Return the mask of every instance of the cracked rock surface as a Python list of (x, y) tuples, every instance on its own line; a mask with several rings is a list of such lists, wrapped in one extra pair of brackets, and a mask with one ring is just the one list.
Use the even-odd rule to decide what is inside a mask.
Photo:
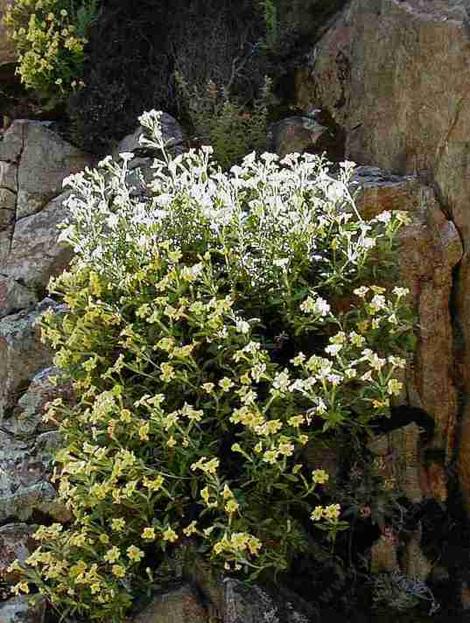
[[(62, 521), (68, 517), (65, 509), (57, 502), (55, 489), (50, 481), (51, 455), (59, 440), (57, 432), (49, 429), (41, 420), (47, 404), (60, 390), (51, 383), (56, 370), (50, 367), (51, 355), (40, 339), (39, 319), (44, 311), (52, 306), (59, 309), (53, 301), (44, 297), (48, 279), (63, 270), (71, 258), (70, 252), (58, 243), (58, 226), (67, 215), (63, 204), (62, 181), (65, 176), (83, 169), (91, 160), (89, 156), (66, 142), (45, 123), (19, 120), (14, 122), (0, 141), (0, 583), (2, 587), (15, 580), (6, 571), (15, 558), (24, 559), (35, 546), (31, 536), (38, 522), (55, 520)], [(0, 623), (43, 623), (44, 605), (31, 606), (24, 598), (12, 598), (1, 588)]]
[[(447, 462), (451, 462), (457, 447), (460, 485), (470, 511), (470, 406), (467, 399), (457, 406), (451, 386), (452, 377), (463, 395), (468, 395), (470, 388), (470, 162), (468, 156), (470, 145), (470, 1), (463, 0), (350, 0), (312, 50), (307, 66), (297, 73), (297, 100), (302, 109), (324, 108), (345, 133), (345, 157), (363, 165), (372, 165), (394, 174), (417, 176), (433, 188), (442, 212), (440, 217), (435, 209), (428, 213), (439, 234), (421, 242), (441, 256), (432, 278), (426, 275), (427, 266), (419, 266), (417, 252), (420, 227), (409, 230), (407, 244), (415, 277), (415, 292), (419, 293), (420, 322), (426, 317), (421, 330), (421, 341), (416, 368), (422, 395), (427, 397), (427, 408), (436, 420), (437, 432), (434, 445), (444, 451)], [(453, 258), (448, 267), (438, 246), (447, 248), (448, 257)], [(457, 231), (464, 251), (461, 258), (456, 235)], [(448, 282), (450, 265), (454, 266), (452, 281)], [(445, 311), (442, 296), (447, 292), (448, 296)], [(434, 332), (440, 326), (440, 341)], [(461, 430), (455, 424), (461, 420)]]

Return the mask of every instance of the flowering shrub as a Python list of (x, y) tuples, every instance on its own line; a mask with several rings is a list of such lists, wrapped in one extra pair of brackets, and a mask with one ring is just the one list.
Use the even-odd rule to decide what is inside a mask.
[(163, 145), (158, 113), (150, 112), (140, 118), (149, 135), (141, 141), (163, 153), (154, 163), (153, 178), (144, 189), (130, 186), (127, 165), (133, 154), (121, 154), (120, 163), (106, 158), (98, 167), (67, 179), (71, 220), (63, 235), (77, 253), (71, 268), (50, 286), (67, 304), (66, 314), (47, 316), (44, 333), (56, 351), (55, 363), (74, 383), (76, 402), (70, 406), (56, 399), (47, 416), (58, 422), (65, 443), (55, 459), (60, 495), (72, 516), (70, 524), (41, 527), (36, 536), (42, 545), (28, 559), (18, 591), (35, 586), (61, 611), (87, 621), (122, 621), (135, 596), (163, 569), (166, 576), (174, 558), (190, 548), (226, 570), (252, 575), (286, 569), (293, 555), (325, 539), (343, 528), (341, 500), (332, 500), (327, 493), (329, 476), (324, 469), (310, 469), (304, 453), (336, 430), (363, 431), (371, 419), (388, 412), (390, 399), (400, 393), (404, 354), (411, 338), (412, 318), (403, 288), (381, 286), (381, 272), (392, 270), (395, 235), (406, 216), (386, 213), (367, 223), (359, 216), (348, 188), (353, 167), (346, 162), (334, 178), (322, 158), (292, 154), (279, 163), (275, 155), (249, 156), (225, 174), (213, 163), (209, 147), (172, 158)]
[(80, 79), (88, 28), (96, 15), (98, 0), (82, 0), (78, 2), (73, 0), (14, 0), (7, 13), (5, 20), (17, 49), (19, 60), (18, 72), (23, 83), (43, 96), (59, 98), (80, 87), (82, 83)]

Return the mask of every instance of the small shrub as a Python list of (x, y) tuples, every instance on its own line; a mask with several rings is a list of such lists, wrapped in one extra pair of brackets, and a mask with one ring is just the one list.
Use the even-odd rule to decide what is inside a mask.
[(18, 72), (25, 86), (35, 90), (42, 96), (56, 100), (64, 99), (70, 92), (78, 89), (83, 84), (81, 78), (84, 59), (84, 49), (90, 24), (95, 19), (98, 8), (98, 0), (81, 0), (77, 2), (73, 0), (14, 0), (7, 13), (5, 21), (17, 49), (19, 60)]
[(177, 73), (176, 78), (180, 102), (180, 107), (194, 130), (194, 137), (198, 142), (212, 146), (215, 158), (224, 169), (240, 161), (244, 155), (252, 151), (264, 151), (267, 142), (270, 106), (272, 102), (271, 82), (267, 77), (259, 96), (248, 106), (238, 97), (229, 95), (229, 89), (218, 86), (211, 81), (207, 83), (206, 88), (202, 91), (196, 86), (190, 87), (182, 76)]
[(63, 235), (77, 253), (70, 270), (52, 282), (52, 291), (64, 298), (68, 311), (45, 318), (45, 336), (56, 352), (55, 363), (74, 384), (76, 400), (72, 406), (55, 400), (47, 416), (59, 423), (64, 445), (55, 458), (60, 495), (74, 518), (68, 525), (41, 526), (36, 535), (41, 544), (27, 561), (18, 592), (37, 587), (63, 615), (86, 621), (123, 621), (132, 601), (155, 581), (173, 577), (172, 561), (193, 550), (224, 571), (254, 577), (287, 569), (295, 553), (312, 551), (345, 527), (340, 500), (327, 497), (328, 474), (322, 469), (309, 468), (304, 451), (341, 430), (352, 436), (365, 431), (371, 418), (388, 413), (389, 400), (400, 392), (405, 353), (410, 344), (412, 320), (404, 288), (380, 286), (381, 273), (393, 274), (395, 234), (406, 216), (386, 213), (367, 223), (358, 214), (348, 188), (352, 167), (345, 162), (338, 177), (331, 177), (327, 163), (315, 156), (290, 155), (280, 164), (274, 154), (250, 155), (226, 174), (212, 162), (209, 147), (172, 158), (164, 148), (158, 113), (148, 112), (140, 119), (149, 134), (142, 143), (162, 151), (146, 194), (136, 192), (126, 183), (129, 154), (122, 154), (120, 163), (107, 158), (95, 169), (69, 178), (71, 221)]

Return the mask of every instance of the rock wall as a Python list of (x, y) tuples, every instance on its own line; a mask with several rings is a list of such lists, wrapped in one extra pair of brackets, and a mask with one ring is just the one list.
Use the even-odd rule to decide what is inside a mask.
[[(50, 382), (54, 372), (49, 351), (41, 342), (37, 323), (42, 313), (56, 303), (44, 297), (48, 278), (64, 269), (70, 258), (70, 252), (58, 244), (58, 224), (65, 218), (65, 209), (62, 204), (62, 180), (68, 174), (82, 170), (91, 161), (89, 156), (62, 140), (46, 123), (31, 121), (15, 121), (0, 141), (0, 585), (2, 598), (8, 598), (8, 584), (13, 578), (7, 573), (8, 566), (15, 558), (24, 559), (30, 550), (33, 525), (42, 521), (66, 519), (66, 512), (56, 501), (55, 489), (49, 481), (51, 453), (58, 441), (56, 432), (47, 428), (41, 419), (45, 405), (58, 390)], [(30, 609), (21, 597), (0, 603), (0, 623), (40, 622), (44, 615), (42, 607)]]
[[(412, 175), (416, 181), (423, 180), (434, 192), (433, 208), (427, 212), (432, 221), (440, 209), (437, 238), (428, 240), (430, 255), (425, 258), (434, 258), (435, 241), (454, 239), (457, 231), (463, 245), (463, 255), (459, 262), (457, 241), (450, 251), (452, 271), (437, 268), (432, 279), (414, 262), (415, 295), (419, 291), (420, 330), (420, 347), (413, 372), (421, 388), (420, 397), (411, 395), (412, 403), (421, 404), (434, 418), (437, 430), (431, 444), (444, 451), (448, 465), (458, 451), (458, 468), (461, 487), (470, 509), (470, 407), (466, 398), (470, 389), (470, 103), (470, 60), (469, 1), (462, 0), (351, 0), (312, 50), (309, 61), (297, 74), (297, 94), (299, 105), (306, 110), (320, 108), (326, 110), (343, 131), (346, 158), (400, 175)], [(411, 237), (407, 242), (410, 253), (416, 258), (418, 243)], [(411, 266), (404, 265), (405, 280)]]

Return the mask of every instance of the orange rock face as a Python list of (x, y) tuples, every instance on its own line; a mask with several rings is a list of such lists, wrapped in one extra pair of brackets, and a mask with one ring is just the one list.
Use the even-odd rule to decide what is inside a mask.
[[(345, 157), (363, 165), (373, 165), (398, 175), (411, 176), (405, 184), (388, 183), (386, 187), (368, 189), (367, 210), (374, 206), (390, 208), (408, 204), (417, 218), (404, 234), (402, 242), (402, 273), (417, 302), (420, 326), (419, 348), (410, 378), (409, 399), (412, 404), (420, 404), (434, 419), (437, 430), (432, 445), (445, 451), (446, 461), (458, 450), (460, 484), (470, 510), (470, 323), (470, 123), (470, 34), (465, 3), (455, 0), (353, 0), (347, 4), (313, 49), (309, 64), (298, 73), (298, 104), (305, 110), (324, 108), (345, 133)], [(433, 489), (441, 491), (444, 478), (434, 475), (427, 480), (434, 482)], [(423, 179), (427, 188), (417, 189)], [(456, 385), (462, 394), (457, 402)], [(461, 431), (455, 424), (461, 420)]]

